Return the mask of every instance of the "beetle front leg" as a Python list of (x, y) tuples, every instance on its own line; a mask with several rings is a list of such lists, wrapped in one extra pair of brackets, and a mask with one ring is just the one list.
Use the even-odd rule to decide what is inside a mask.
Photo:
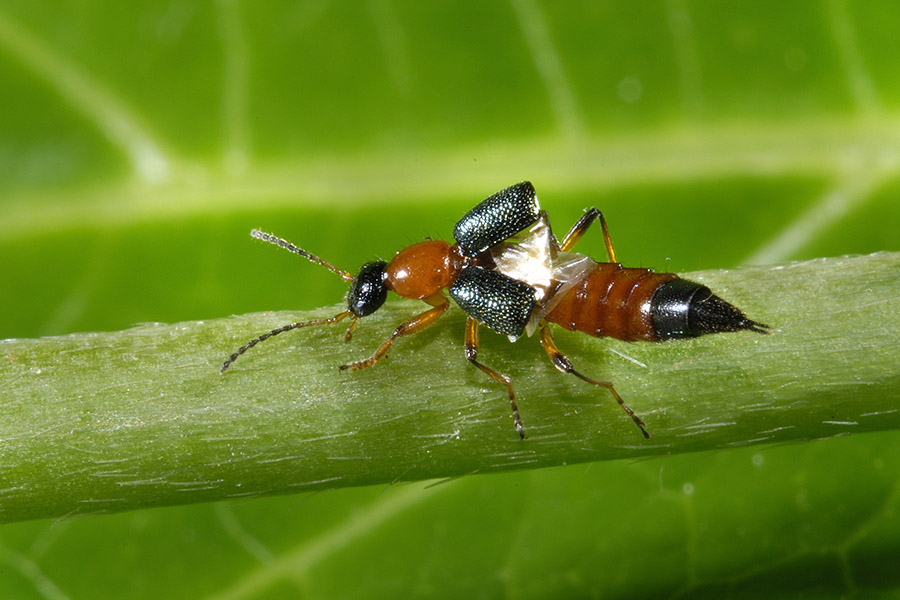
[(442, 316), (449, 306), (449, 302), (446, 298), (442, 296), (443, 302), (405, 322), (398, 326), (393, 333), (376, 351), (372, 356), (364, 360), (340, 366), (340, 370), (350, 370), (354, 371), (373, 366), (379, 360), (385, 355), (395, 339), (404, 336), (412, 335), (421, 331), (434, 323)]
[(506, 376), (481, 363), (477, 360), (478, 340), (478, 322), (469, 316), (466, 323), (465, 346), (465, 353), (466, 359), (496, 381), (506, 386), (508, 393), (509, 401), (513, 416), (515, 428), (521, 439), (525, 438), (524, 426), (520, 417), (511, 380)]
[(549, 325), (543, 324), (541, 331), (541, 341), (542, 345), (554, 366), (559, 370), (565, 373), (569, 373), (593, 385), (606, 388), (613, 396), (626, 413), (631, 417), (634, 422), (641, 431), (645, 438), (649, 438), (650, 434), (646, 429), (643, 422), (624, 402), (615, 389), (611, 382), (598, 380), (585, 376), (574, 369), (570, 360), (564, 355), (559, 350), (555, 344)]

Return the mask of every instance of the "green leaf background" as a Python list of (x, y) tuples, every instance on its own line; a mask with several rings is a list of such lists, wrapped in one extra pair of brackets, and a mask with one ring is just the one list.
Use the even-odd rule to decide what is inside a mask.
[[(345, 289), (333, 275), (248, 239), (252, 226), (276, 231), (348, 270), (426, 236), (447, 238), (456, 219), (483, 196), (514, 182), (530, 178), (559, 230), (593, 204), (607, 214), (620, 259), (629, 264), (681, 271), (900, 249), (898, 186), (899, 17), (894, 2), (552, 2), (426, 3), (399, 1), (49, 3), (7, 0), (0, 9), (0, 282), (0, 339), (123, 329), (140, 322), (206, 319), (254, 311), (311, 308), (337, 303)], [(429, 483), (392, 485), (0, 526), (0, 596), (12, 598), (309, 598), (402, 596), (493, 597), (892, 597), (900, 592), (900, 436), (889, 431), (805, 443), (589, 464)], [(602, 242), (592, 231), (582, 249), (602, 257)], [(514, 354), (516, 347), (485, 341), (491, 352)], [(528, 374), (512, 372), (525, 402)], [(382, 369), (402, 368), (400, 347)], [(351, 344), (348, 359), (369, 351)], [(500, 393), (497, 418), (508, 416)], [(377, 320), (360, 327), (393, 327)]]

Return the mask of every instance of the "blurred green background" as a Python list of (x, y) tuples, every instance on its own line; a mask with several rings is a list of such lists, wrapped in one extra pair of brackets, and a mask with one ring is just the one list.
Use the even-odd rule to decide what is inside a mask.
[[(676, 0), (653, 2), (340, 2), (140, 1), (121, 3), (5, 1), (0, 8), (0, 277), (0, 339), (123, 329), (140, 322), (206, 319), (253, 311), (314, 308), (340, 302), (345, 287), (334, 275), (248, 239), (252, 226), (276, 232), (348, 270), (427, 236), (448, 239), (454, 222), (481, 198), (514, 182), (530, 178), (560, 231), (593, 204), (605, 211), (620, 260), (634, 266), (681, 271), (900, 249), (898, 188), (900, 17), (894, 2), (766, 1), (738, 4)], [(447, 482), (347, 490), (0, 526), (0, 598), (309, 598), (402, 596), (491, 597), (892, 597), (900, 593), (900, 435), (880, 433), (794, 445), (575, 466)], [(601, 236), (589, 234), (578, 249), (603, 257)]]

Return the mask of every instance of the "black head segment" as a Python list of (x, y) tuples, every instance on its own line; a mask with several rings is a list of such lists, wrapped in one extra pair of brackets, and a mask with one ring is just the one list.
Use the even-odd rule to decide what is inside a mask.
[(660, 340), (695, 337), (709, 333), (728, 332), (748, 330), (760, 333), (768, 333), (768, 326), (747, 318), (742, 311), (712, 293), (708, 287), (684, 279), (675, 279), (664, 284), (654, 293), (651, 303), (651, 313), (654, 330)]
[(349, 311), (356, 317), (362, 317), (372, 314), (384, 304), (387, 294), (386, 275), (385, 270), (387, 263), (383, 261), (375, 261), (364, 264), (358, 274), (352, 281), (347, 298)]

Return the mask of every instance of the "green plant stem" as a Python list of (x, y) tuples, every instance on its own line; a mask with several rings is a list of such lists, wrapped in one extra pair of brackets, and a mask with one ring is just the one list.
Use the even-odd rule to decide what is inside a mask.
[(2, 522), (356, 485), (436, 478), (609, 459), (712, 449), (762, 442), (796, 441), (900, 427), (900, 253), (823, 259), (793, 265), (691, 273), (684, 277), (702, 282), (753, 317), (774, 327), (770, 336), (744, 332), (666, 343), (625, 343), (557, 330), (556, 341), (581, 372), (612, 381), (654, 436), (646, 441), (606, 391), (554, 370), (534, 337), (513, 343), (484, 331), (478, 359), (513, 378), (528, 438), (521, 442), (513, 427), (505, 390), (463, 359), (463, 315), (455, 308), (430, 330), (396, 343), (390, 356), (369, 370), (342, 373), (337, 366), (368, 356), (397, 324), (423, 308), (419, 303), (396, 301), (361, 322), (351, 343), (344, 343), (344, 324), (287, 332), (252, 349), (221, 376), (218, 365), (236, 348), (262, 332), (291, 321), (323, 318), (341, 311), (340, 307), (303, 312), (253, 314), (211, 321), (145, 325), (118, 332), (0, 342), (0, 518)]

